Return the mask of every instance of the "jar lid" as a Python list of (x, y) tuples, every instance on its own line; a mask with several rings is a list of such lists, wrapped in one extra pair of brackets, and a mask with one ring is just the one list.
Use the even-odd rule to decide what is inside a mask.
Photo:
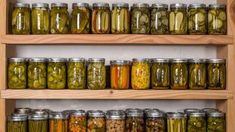
[(121, 3), (114, 3), (113, 2), (112, 7), (122, 7), (129, 8), (129, 4), (127, 3), (119, 2)]
[(31, 62), (46, 62), (47, 60), (47, 58), (29, 58), (28, 61)]
[(168, 112), (167, 115), (168, 118), (186, 118), (188, 116), (184, 113), (178, 112)]
[(188, 109), (184, 109), (184, 113), (188, 114), (196, 112), (199, 112), (200, 110), (196, 108), (186, 108)]
[(149, 63), (151, 60), (147, 58), (133, 58), (132, 61), (135, 62), (145, 62)]
[(88, 62), (105, 62), (105, 58), (90, 58), (89, 57)]
[(177, 3), (173, 4), (170, 4), (170, 8), (187, 8), (187, 5), (182, 3)]
[(130, 65), (131, 63), (131, 61), (127, 60), (112, 60), (111, 59), (110, 64), (115, 65)]
[(52, 2), (51, 7), (64, 7), (68, 8), (68, 4), (66, 3), (53, 3)]
[(103, 111), (97, 110), (92, 110), (88, 111), (88, 116), (91, 117), (105, 117), (105, 113)]
[(169, 59), (157, 58), (153, 59), (152, 58), (153, 63), (169, 63), (171, 61)]
[(63, 113), (66, 114), (67, 117), (69, 117), (71, 113), (75, 112), (77, 110), (64, 110)]
[(17, 114), (28, 114), (32, 112), (33, 111), (29, 108), (15, 108), (14, 112)]
[(44, 115), (47, 114), (48, 116), (48, 112), (46, 110), (42, 109), (34, 109), (34, 111), (33, 109), (31, 113), (34, 114)]
[(8, 61), (11, 62), (26, 62), (28, 60), (25, 58), (9, 58)]
[(207, 112), (205, 113), (217, 112), (218, 110), (214, 108), (206, 108), (202, 109), (202, 111)]
[(75, 110), (75, 111), (70, 114), (70, 115), (77, 116), (86, 116), (86, 112), (83, 110)]
[(189, 8), (202, 8), (200, 7), (205, 8), (206, 8), (206, 4), (194, 3), (195, 4), (191, 4), (190, 3)]
[(89, 8), (89, 4), (87, 3), (73, 3), (72, 5), (73, 9), (75, 7), (84, 7)]
[(30, 8), (30, 4), (26, 3), (16, 3), (15, 2), (14, 7), (25, 8), (23, 7)]
[(50, 58), (49, 57), (48, 62), (66, 62), (67, 59), (65, 58)]
[(8, 116), (8, 121), (26, 121), (27, 119), (27, 115), (17, 114), (10, 114), (12, 115)]
[[(28, 114), (28, 119), (31, 120), (43, 120), (48, 119), (49, 115), (48, 117), (48, 113), (44, 111), (44, 113), (41, 111), (35, 111), (35, 112), (29, 115)], [(41, 113), (40, 114), (40, 112), (41, 112)]]
[(108, 119), (125, 119), (125, 112), (121, 110), (109, 110), (108, 112), (107, 110), (106, 117)]
[(215, 112), (208, 113), (208, 117), (224, 117), (226, 115), (222, 112), (217, 112), (219, 111)]
[(171, 59), (170, 62), (173, 63), (187, 63), (188, 61), (188, 59)]
[(201, 112), (200, 111), (196, 112), (193, 112), (189, 113), (189, 116), (192, 117), (205, 117), (206, 113), (205, 115), (205, 112)]
[(108, 8), (109, 7), (109, 3), (99, 2), (95, 3), (93, 3), (93, 7), (107, 7)]
[(154, 117), (164, 117), (164, 113), (160, 111), (156, 110), (150, 110), (146, 112), (147, 117), (151, 117), (149, 118)]
[(189, 59), (188, 62), (191, 63), (206, 63), (208, 61), (205, 59)]
[(72, 62), (85, 62), (85, 58), (69, 58), (69, 60), (67, 61)]
[(224, 59), (207, 59), (207, 62), (210, 63), (226, 63), (226, 60)]
[(32, 8), (49, 8), (49, 4), (47, 3), (33, 3), (32, 6)]
[(49, 116), (50, 119), (66, 119), (69, 117), (63, 112), (51, 112)]
[(168, 10), (168, 5), (166, 4), (152, 4), (152, 8), (167, 8)]
[(127, 117), (143, 117), (144, 116), (144, 112), (140, 109), (126, 109)]
[(145, 3), (134, 3), (132, 7), (137, 7), (141, 8), (142, 7), (148, 8), (149, 6), (149, 4)]
[(209, 8), (226, 8), (226, 5), (224, 4), (211, 4), (210, 3)]

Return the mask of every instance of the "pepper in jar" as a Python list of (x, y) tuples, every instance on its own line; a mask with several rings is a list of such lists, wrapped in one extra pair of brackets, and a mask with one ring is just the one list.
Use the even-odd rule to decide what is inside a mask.
[(75, 111), (70, 114), (69, 121), (69, 132), (86, 132), (87, 129), (86, 128), (87, 124), (86, 115), (85, 111), (81, 110), (76, 110), (78, 111)]
[(193, 112), (189, 114), (189, 118), (187, 122), (187, 132), (206, 132), (206, 126), (205, 113), (203, 112)]
[(68, 132), (68, 117), (65, 113), (61, 112), (52, 112), (51, 114), (50, 112), (49, 119), (49, 132)]
[(126, 124), (126, 132), (144, 132), (144, 114), (142, 110), (138, 109), (127, 109), (126, 111), (127, 115)]
[(88, 111), (88, 119), (87, 132), (105, 132), (105, 115), (102, 111), (96, 110), (98, 111)]
[(226, 127), (225, 118), (225, 114), (221, 112), (212, 112), (208, 114), (207, 125), (207, 132), (226, 132)]

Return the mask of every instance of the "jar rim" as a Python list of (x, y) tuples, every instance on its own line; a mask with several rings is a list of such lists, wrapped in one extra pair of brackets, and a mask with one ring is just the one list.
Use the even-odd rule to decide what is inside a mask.
[(15, 3), (14, 6), (15, 7), (17, 7), (22, 8), (20, 7), (24, 8), (22, 7), (29, 8), (30, 8), (30, 4), (26, 3), (22, 3), (18, 2), (19, 3)]
[(211, 4), (210, 3), (209, 8), (226, 8), (226, 5), (224, 4), (220, 4), (216, 3), (218, 4)]
[(70, 115), (76, 116), (86, 116), (86, 112), (83, 110), (76, 110), (69, 115), (72, 116)]
[(206, 114), (204, 113), (206, 112), (199, 111), (195, 112), (189, 113), (189, 116), (192, 117), (205, 117)]
[(25, 115), (13, 113), (13, 115), (12, 113), (9, 117), (8, 115), (8, 121), (26, 121), (27, 119), (27, 115)]
[(125, 119), (125, 112), (122, 110), (108, 110), (106, 113), (106, 118), (109, 119)]
[(186, 108), (188, 109), (184, 109), (184, 113), (189, 114), (193, 112), (199, 112), (200, 110), (201, 109), (193, 108)]
[(85, 62), (85, 58), (81, 58), (77, 57), (79, 58), (69, 58), (68, 61), (71, 62)]
[(167, 115), (168, 118), (186, 118), (188, 116), (184, 113), (180, 112), (168, 112)]
[(134, 3), (132, 7), (136, 8), (134, 7), (143, 8), (141, 7), (148, 8), (149, 6), (149, 4), (145, 3)]
[(8, 61), (11, 62), (26, 62), (27, 60), (27, 58), (8, 58)]
[(198, 58), (200, 59), (189, 59), (188, 62), (191, 63), (206, 63), (208, 61), (206, 59), (202, 59)]
[(47, 60), (47, 58), (42, 58), (39, 57), (35, 58), (29, 58), (28, 61), (31, 62), (46, 62)]
[(153, 117), (154, 118), (157, 117), (155, 118), (160, 117), (164, 117), (164, 113), (163, 112), (158, 110), (152, 110), (154, 109), (147, 111), (146, 113), (147, 117), (151, 117), (149, 118)]
[(130, 65), (131, 61), (127, 60), (111, 60), (110, 63), (112, 65)]
[(210, 63), (226, 63), (226, 59), (207, 59), (207, 62)]
[(32, 109), (30, 108), (15, 108), (14, 112), (18, 114), (28, 114), (32, 112)]
[(187, 63), (188, 61), (188, 59), (183, 59), (178, 58), (174, 59), (171, 59), (170, 62), (173, 63)]
[(155, 63), (169, 63), (170, 61), (170, 59), (164, 58), (156, 58), (152, 59), (152, 62)]
[(50, 58), (49, 57), (48, 62), (66, 62), (67, 59), (65, 58)]
[(194, 4), (190, 4), (189, 7), (190, 8), (202, 8), (200, 7), (206, 8), (206, 4), (198, 3), (192, 3)]
[(126, 109), (127, 117), (143, 117), (144, 115), (144, 114), (143, 110), (139, 109), (135, 108), (137, 109), (133, 108), (129, 108), (131, 109)]
[(214, 108), (205, 108), (201, 110), (207, 113), (213, 112), (217, 112), (218, 110)]
[(49, 8), (49, 4), (47, 3), (33, 3), (32, 6), (32, 8)]
[(104, 7), (109, 8), (109, 3), (103, 2), (96, 2), (98, 3), (93, 3), (93, 7)]
[(90, 58), (89, 57), (88, 62), (105, 62), (105, 58)]
[(162, 4), (154, 3), (156, 4), (152, 4), (152, 8), (167, 8), (168, 10), (168, 5), (166, 4)]
[(217, 112), (219, 111), (215, 112), (212, 112), (208, 113), (208, 116), (211, 117), (224, 117), (226, 115), (222, 112)]
[(105, 117), (105, 113), (103, 111), (99, 110), (90, 110), (87, 112), (89, 117)]
[(59, 3), (53, 3), (52, 2), (51, 7), (64, 7), (68, 8), (68, 4), (66, 3), (61, 3), (57, 2)]
[(82, 3), (73, 3), (72, 6), (73, 8), (78, 7), (84, 7), (89, 8), (89, 4), (88, 3), (84, 3), (80, 2)]
[(48, 119), (49, 115), (45, 112), (46, 113), (40, 113), (42, 114), (37, 113), (29, 114), (28, 117), (29, 120), (44, 120)]
[(148, 58), (133, 58), (132, 61), (135, 62), (148, 62), (148, 64), (151, 60)]
[(112, 7), (120, 7), (129, 8), (129, 4), (124, 2), (120, 2), (116, 3), (114, 3), (113, 2)]
[(49, 116), (49, 119), (66, 119), (69, 117), (63, 112), (51, 112)]
[(182, 3), (173, 3), (175, 4), (170, 4), (170, 8), (187, 8), (187, 5)]

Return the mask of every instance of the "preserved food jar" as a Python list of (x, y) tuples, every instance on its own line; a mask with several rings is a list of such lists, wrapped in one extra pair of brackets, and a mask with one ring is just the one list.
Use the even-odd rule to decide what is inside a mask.
[(86, 112), (83, 110), (78, 110), (76, 111), (71, 113), (69, 119), (69, 132), (86, 132), (86, 127), (87, 123), (86, 116)]
[(40, 114), (38, 111), (34, 111), (36, 112), (28, 116), (28, 132), (48, 132), (48, 115), (45, 111), (43, 114), (42, 110)]
[(111, 66), (111, 88), (114, 89), (127, 89), (129, 88), (130, 74), (130, 61), (124, 60), (113, 60), (110, 62)]
[(226, 61), (223, 59), (209, 59), (208, 62), (209, 63), (207, 68), (208, 74), (207, 72), (208, 76), (207, 74), (208, 82), (208, 89), (214, 89), (218, 90), (221, 89), (225, 89), (226, 87), (226, 63), (225, 65)]
[(186, 118), (187, 118), (186, 114), (182, 113), (167, 113), (167, 131), (170, 132), (186, 132)]
[(125, 112), (120, 110), (109, 110), (106, 115), (106, 132), (125, 132)]
[(51, 4), (50, 21), (50, 32), (53, 34), (65, 34), (69, 32), (69, 14), (67, 10), (68, 9), (68, 5), (65, 3), (53, 3)]
[(14, 8), (12, 14), (12, 21), (11, 25), (13, 35), (14, 34), (30, 34), (30, 5), (26, 3), (16, 3), (14, 6)]
[(23, 115), (27, 115), (31, 113), (33, 111), (29, 108), (15, 108), (14, 113)]
[(35, 34), (48, 34), (49, 32), (49, 21), (50, 17), (49, 8), (49, 4), (45, 3), (35, 3), (33, 4), (32, 5), (31, 19), (32, 27), (32, 33)]
[(164, 117), (164, 113), (157, 110), (149, 110), (151, 111), (147, 111), (146, 114), (147, 117), (146, 122), (146, 127), (145, 131), (148, 132), (165, 132), (166, 130), (166, 126)]
[(27, 132), (27, 116), (25, 115), (13, 114), (8, 117), (7, 126), (7, 132)]
[(175, 35), (187, 34), (187, 5), (185, 4), (178, 3), (176, 4), (171, 4), (170, 7), (170, 15), (169, 19), (170, 25), (169, 23), (170, 30), (170, 34), (177, 34)]
[(29, 61), (28, 65), (28, 71), (27, 69), (28, 77), (28, 88), (35, 89), (45, 89), (46, 87), (46, 73), (47, 75), (46, 70), (47, 68), (46, 63), (47, 59), (45, 58), (31, 58), (27, 60)]
[(149, 34), (150, 30), (150, 14), (149, 5), (145, 3), (137, 3), (133, 4), (133, 5), (131, 9), (131, 33), (134, 34)]
[(205, 113), (203, 112), (192, 112), (194, 113), (190, 113), (189, 116), (187, 123), (187, 132), (206, 132), (206, 124)]
[(47, 75), (47, 85), (49, 89), (65, 89), (66, 83), (66, 59), (64, 58), (51, 58), (48, 60)]
[(226, 132), (226, 124), (225, 117), (224, 113), (220, 112), (212, 112), (208, 114), (207, 125), (207, 132)]
[(126, 124), (126, 132), (144, 132), (144, 114), (142, 110), (138, 109), (127, 109), (126, 111), (127, 115)]
[(110, 32), (110, 8), (108, 3), (95, 3), (93, 4), (92, 17), (92, 33), (97, 34), (109, 34)]
[(105, 115), (102, 111), (96, 110), (98, 111), (88, 111), (88, 119), (87, 132), (105, 132)]
[(26, 59), (24, 58), (10, 58), (8, 61), (8, 88), (11, 89), (25, 89), (26, 87), (26, 80), (27, 82), (26, 74), (27, 68), (26, 63)]
[(67, 76), (68, 74), (67, 78), (68, 88), (71, 89), (85, 89), (86, 87), (86, 68), (85, 59), (83, 58), (70, 58), (67, 65)]
[(188, 116), (192, 113), (196, 113), (202, 111), (200, 109), (194, 108), (186, 108), (188, 109), (184, 109), (184, 113), (188, 115)]
[(91, 21), (90, 15), (90, 11), (91, 13), (89, 6), (89, 4), (87, 3), (73, 3), (72, 8), (73, 6), (73, 10), (71, 14), (71, 33), (86, 34), (90, 33), (90, 19)]
[(160, 34), (160, 35), (164, 34), (168, 34), (169, 32), (169, 18), (168, 5), (166, 4), (154, 4), (152, 5), (151, 16), (151, 34)]
[(227, 18), (226, 9), (226, 5), (220, 4), (211, 4), (210, 6), (209, 4), (208, 19), (208, 34), (213, 35), (225, 35), (227, 32)]
[(100, 58), (92, 59), (91, 57), (88, 61), (87, 76), (87, 85), (88, 89), (105, 89), (106, 85), (106, 73), (105, 60), (104, 58)]
[(150, 83), (150, 67), (149, 60), (147, 59), (133, 59), (133, 61), (131, 73), (131, 84), (133, 89), (149, 89)]
[(49, 132), (68, 132), (68, 117), (65, 113), (61, 112), (52, 112), (51, 114), (50, 112), (49, 119)]

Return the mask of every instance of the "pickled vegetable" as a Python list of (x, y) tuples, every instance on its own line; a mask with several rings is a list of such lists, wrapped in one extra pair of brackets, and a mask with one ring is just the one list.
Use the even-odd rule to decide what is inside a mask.
[(189, 118), (187, 124), (187, 132), (206, 132), (206, 126), (205, 113), (199, 112), (195, 113), (191, 113), (189, 116)]
[(209, 116), (207, 120), (207, 132), (226, 132), (226, 126), (225, 121), (224, 114), (219, 112), (212, 112), (214, 113), (210, 113)]
[(136, 109), (129, 109), (125, 112), (127, 112), (126, 127), (126, 132), (144, 132), (144, 120), (143, 115), (144, 115), (142, 110)]
[(106, 117), (106, 132), (125, 132), (125, 113), (123, 111), (117, 110), (111, 110), (107, 112)]
[(89, 115), (87, 128), (87, 132), (105, 132), (105, 122), (104, 113), (100, 111), (89, 111), (88, 114)]
[(17, 115), (18, 114), (14, 114), (8, 117), (7, 126), (7, 132), (27, 132), (27, 116)]
[(50, 114), (49, 127), (49, 132), (68, 132), (68, 121), (66, 115), (60, 112), (54, 112)]
[(167, 132), (186, 132), (186, 116), (184, 114), (180, 113), (173, 113), (166, 115), (168, 116), (167, 119)]
[(145, 125), (146, 124), (145, 128), (146, 127), (145, 131), (148, 132), (165, 132), (166, 128), (165, 122), (164, 115), (162, 112), (154, 110), (151, 110), (147, 112), (147, 117)]
[(86, 132), (86, 128), (87, 124), (86, 115), (85, 111), (81, 110), (77, 111), (73, 113), (71, 113), (69, 120), (69, 132)]

